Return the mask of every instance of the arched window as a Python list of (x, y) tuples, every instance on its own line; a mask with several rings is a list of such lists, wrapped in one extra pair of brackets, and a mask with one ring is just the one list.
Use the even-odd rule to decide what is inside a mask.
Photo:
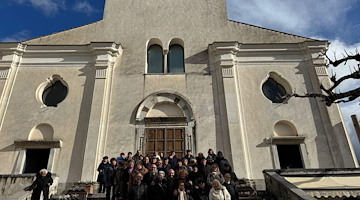
[(163, 58), (163, 50), (161, 46), (156, 44), (149, 46), (148, 50), (147, 55), (148, 53), (147, 60), (148, 68), (147, 73), (162, 73), (164, 72), (163, 67), (164, 69)]
[(168, 56), (168, 73), (184, 73), (184, 50), (182, 46), (178, 44), (174, 44), (170, 46)]
[(58, 104), (64, 100), (67, 95), (68, 91), (68, 88), (59, 80), (56, 81), (45, 89), (42, 95), (42, 99), (44, 104), (47, 106), (52, 106), (56, 107), (57, 105)]

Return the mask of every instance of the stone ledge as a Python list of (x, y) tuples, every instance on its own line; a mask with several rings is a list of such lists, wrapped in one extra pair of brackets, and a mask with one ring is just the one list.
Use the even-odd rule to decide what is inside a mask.
[(62, 141), (60, 140), (56, 140), (58, 141), (14, 141), (15, 149), (42, 149), (57, 148), (61, 148), (62, 146)]

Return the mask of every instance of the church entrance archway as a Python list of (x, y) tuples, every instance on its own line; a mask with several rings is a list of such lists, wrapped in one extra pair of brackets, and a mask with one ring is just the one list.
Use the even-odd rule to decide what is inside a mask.
[(136, 118), (136, 148), (142, 151), (143, 154), (152, 154), (157, 151), (159, 153), (164, 153), (164, 155), (168, 155), (172, 150), (176, 152), (177, 157), (183, 157), (187, 149), (195, 151), (195, 139), (194, 135), (195, 126), (195, 122), (190, 104), (180, 95), (172, 93), (157, 93), (147, 97), (138, 107)]

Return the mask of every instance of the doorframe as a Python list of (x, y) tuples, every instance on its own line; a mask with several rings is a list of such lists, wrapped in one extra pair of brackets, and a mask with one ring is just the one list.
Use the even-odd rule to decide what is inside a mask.
[[(168, 124), (165, 126), (182, 126), (185, 130), (185, 149), (189, 149), (195, 152), (197, 151), (196, 147), (195, 132), (196, 131), (195, 126), (196, 125), (193, 112), (192, 107), (188, 100), (183, 96), (175, 92), (171, 91), (172, 92), (160, 92), (154, 93), (146, 97), (139, 105), (136, 110), (135, 123), (135, 146), (134, 153), (138, 150), (144, 152), (145, 129), (150, 125), (149, 123), (145, 123), (145, 119), (148, 113), (157, 103), (161, 103), (166, 102), (175, 104), (182, 109), (185, 118), (184, 122), (180, 122), (176, 123)], [(166, 124), (155, 124), (151, 123), (151, 127), (157, 125), (162, 126)]]

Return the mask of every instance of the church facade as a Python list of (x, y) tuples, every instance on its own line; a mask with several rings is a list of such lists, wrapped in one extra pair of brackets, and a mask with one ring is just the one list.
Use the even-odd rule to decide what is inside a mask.
[(106, 0), (103, 20), (87, 25), (18, 43), (0, 43), (0, 87), (1, 91), (0, 108), (0, 160), (2, 164), (0, 174), (13, 174), (30, 173), (40, 165), (45, 166), (59, 177), (59, 182), (63, 184), (96, 179), (96, 169), (103, 156), (116, 157), (122, 152), (134, 152), (139, 149), (142, 153), (163, 152), (167, 155), (173, 149), (180, 158), (188, 148), (194, 153), (205, 152), (210, 148), (222, 152), (231, 163), (238, 177), (262, 180), (262, 169), (291, 168), (343, 168), (356, 166), (352, 147), (343, 125), (338, 106), (326, 107), (324, 103), (314, 99), (289, 99), (285, 96), (295, 91), (299, 93), (320, 92), (320, 83), (330, 84), (325, 67), (326, 62), (322, 55), (328, 47), (328, 42), (289, 34), (228, 20), (226, 10), (226, 1), (188, 0), (171, 1), (161, 0)]

